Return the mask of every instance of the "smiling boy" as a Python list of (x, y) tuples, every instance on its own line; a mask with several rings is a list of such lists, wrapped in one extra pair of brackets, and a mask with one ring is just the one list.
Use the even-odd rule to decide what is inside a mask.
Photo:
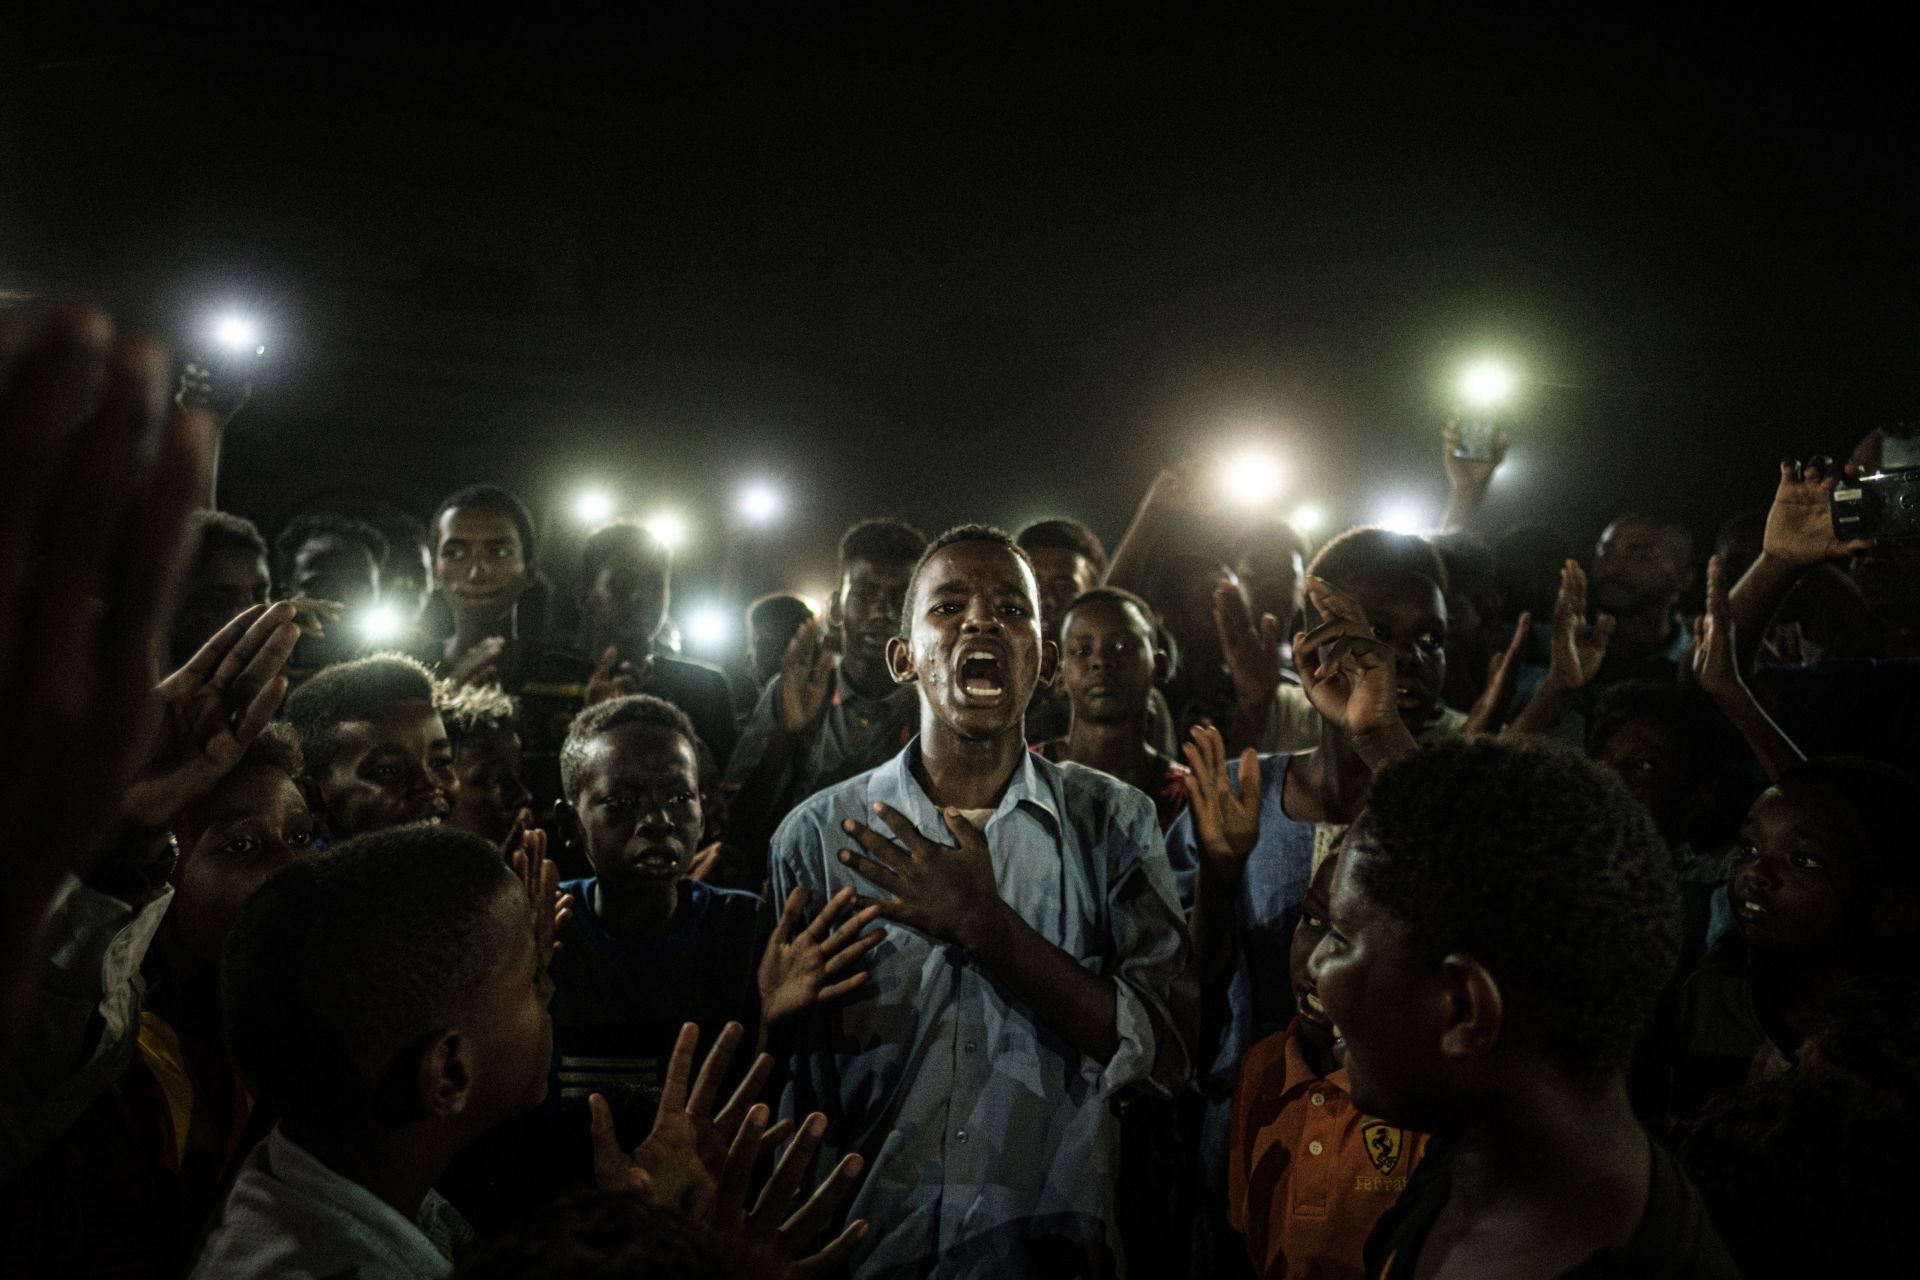
[(849, 1211), (874, 1223), (854, 1258), (855, 1275), (1114, 1275), (1120, 1267), (1113, 1206), (1119, 1130), (1114, 1102), (1135, 1088), (1166, 1097), (1186, 1080), (1193, 1005), (1186, 939), (1151, 804), (1143, 794), (1097, 771), (1047, 762), (1025, 749), (1022, 720), (1036, 688), (1055, 674), (1056, 651), (1042, 636), (1033, 568), (1006, 533), (964, 525), (933, 541), (908, 581), (906, 614), (886, 650), (893, 680), (918, 690), (920, 735), (887, 764), (810, 799), (786, 820), (773, 842), (775, 892), (805, 887), (816, 902), (849, 885), (873, 899), (888, 925), (870, 960), (871, 983), (846, 1001), (821, 1006), (796, 1025), (783, 1113), (801, 1114), (817, 1104), (835, 1118), (835, 1139), (866, 1157), (868, 1174)]

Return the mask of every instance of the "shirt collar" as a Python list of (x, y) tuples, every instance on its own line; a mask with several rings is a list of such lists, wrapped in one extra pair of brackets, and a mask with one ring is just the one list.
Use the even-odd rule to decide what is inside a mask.
[(342, 1216), (349, 1237), (404, 1275), (445, 1275), (451, 1270), (451, 1248), (471, 1237), (471, 1230), (450, 1204), (430, 1188), (416, 1217), (411, 1220), (364, 1187), (333, 1170), (276, 1126), (267, 1136), (267, 1158), (272, 1177), (296, 1195), (327, 1205)]
[[(923, 832), (943, 833), (948, 829), (943, 815), (926, 794), (911, 770), (911, 763), (918, 758), (920, 740), (917, 734), (904, 749), (872, 773), (867, 790), (867, 801), (884, 803), (907, 816)], [(1059, 767), (1030, 750), (1023, 750), (999, 806), (988, 820), (990, 826), (1019, 807), (1042, 816), (1056, 837), (1062, 829), (1061, 815), (1064, 810), (1063, 778)]]
[(1286, 1028), (1282, 1045), (1282, 1070), (1278, 1078), (1270, 1074), (1261, 1082), (1262, 1099), (1279, 1101), (1311, 1084), (1318, 1084), (1343, 1096), (1348, 1090), (1348, 1078), (1344, 1067), (1338, 1067), (1324, 1078), (1317, 1075), (1307, 1061), (1299, 1034), (1299, 1024), (1297, 1019)]

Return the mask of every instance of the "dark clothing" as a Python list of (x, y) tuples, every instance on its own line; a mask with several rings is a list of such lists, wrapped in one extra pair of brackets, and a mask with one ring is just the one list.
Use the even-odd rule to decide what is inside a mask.
[(756, 969), (771, 928), (771, 916), (758, 896), (681, 880), (679, 905), (664, 935), (651, 938), (615, 937), (594, 909), (594, 878), (562, 883), (562, 892), (573, 894), (573, 915), (551, 967), (554, 1056), (549, 1094), (538, 1109), (502, 1126), (463, 1155), (439, 1187), (468, 1220), (483, 1228), (503, 1222), (528, 1205), (593, 1185), (588, 1095), (597, 1092), (609, 1101), (623, 1150), (639, 1144), (650, 1132), (668, 1060), (682, 1024), (692, 1021), (701, 1028), (695, 1071), (727, 1021), (739, 1021), (746, 1032), (730, 1066), (721, 1102), (752, 1063), (761, 1021)]
[(1737, 930), (1721, 938), (1682, 985), (1670, 1026), (1667, 1057), (1670, 1073), (1669, 1114), (1679, 1119), (1695, 1115), (1709, 1098), (1740, 1089), (1762, 1073), (1762, 1065), (1790, 1061), (1799, 1039), (1783, 1026), (1768, 1028), (1756, 1002), (1752, 977), (1754, 953)]
[(1840, 754), (1865, 756), (1912, 769), (1920, 767), (1920, 736), (1914, 733), (1913, 710), (1920, 705), (1920, 659), (1829, 660), (1816, 667), (1762, 667), (1756, 674), (1753, 686), (1781, 726), (1809, 757)]
[[(1626, 1246), (1603, 1249), (1561, 1275), (1576, 1280), (1738, 1280), (1738, 1272), (1710, 1220), (1700, 1196), (1671, 1155), (1649, 1138), (1652, 1160), (1646, 1208), (1638, 1228)], [(1375, 1280), (1407, 1280), (1415, 1274), (1422, 1247), (1450, 1197), (1451, 1145), (1435, 1141), (1396, 1204), (1382, 1216), (1364, 1246), (1365, 1274)]]
[(671, 703), (687, 714), (699, 736), (712, 754), (716, 767), (724, 767), (737, 746), (738, 728), (730, 685), (724, 672), (716, 666), (696, 660), (655, 654), (652, 660), (650, 676), (637, 691), (653, 695)]
[[(1067, 736), (1071, 728), (1071, 704), (1065, 694), (1040, 689), (1036, 693), (1025, 717), (1025, 736), (1029, 744), (1049, 743)], [(1173, 716), (1165, 697), (1158, 688), (1150, 688), (1148, 699), (1146, 729), (1144, 735), (1146, 744), (1161, 754), (1175, 760), (1180, 758), (1174, 731)]]
[(919, 701), (915, 685), (898, 685), (879, 699), (865, 699), (845, 685), (836, 669), (828, 705), (818, 720), (801, 735), (788, 735), (779, 723), (778, 706), (782, 677), (777, 676), (766, 687), (726, 767), (724, 787), (729, 801), (729, 840), (763, 861), (775, 830), (788, 813), (813, 794), (880, 765), (895, 756), (918, 731)]

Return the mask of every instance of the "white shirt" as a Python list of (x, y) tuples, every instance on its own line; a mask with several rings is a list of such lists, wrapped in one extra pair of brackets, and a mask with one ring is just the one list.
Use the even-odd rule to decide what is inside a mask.
[(416, 1218), (411, 1220), (355, 1182), (329, 1168), (276, 1127), (245, 1159), (204, 1243), (191, 1275), (196, 1278), (269, 1277), (309, 1280), (348, 1276), (370, 1280), (441, 1280), (452, 1272), (452, 1247), (472, 1239), (472, 1229), (449, 1203), (430, 1189)]

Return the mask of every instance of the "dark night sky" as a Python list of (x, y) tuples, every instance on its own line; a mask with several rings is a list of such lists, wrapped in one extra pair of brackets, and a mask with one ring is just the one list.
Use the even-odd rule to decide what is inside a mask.
[(227, 452), (222, 503), (271, 525), (319, 489), (370, 485), (427, 509), (444, 490), (477, 478), (504, 480), (551, 508), (583, 477), (605, 476), (637, 510), (677, 501), (711, 532), (726, 491), (750, 473), (783, 477), (803, 504), (771, 553), (794, 582), (819, 582), (837, 528), (861, 514), (895, 513), (925, 526), (1074, 513), (1112, 541), (1153, 470), (1184, 452), (1263, 434), (1295, 459), (1295, 490), (1355, 519), (1402, 492), (1439, 509), (1438, 422), (1459, 359), (1496, 349), (1555, 387), (1531, 387), (1491, 521), (1546, 517), (1586, 539), (1611, 510), (1651, 507), (1687, 519), (1703, 537), (1734, 508), (1763, 504), (1783, 450), (1845, 450), (1872, 424), (1915, 414), (1920, 315), (1913, 79), (1894, 32), (1800, 14), (1800, 26), (1675, 28), (1670, 16), (1450, 17), (1391, 25), (1272, 14), (1149, 29), (1094, 12), (1047, 18), (902, 8), (768, 19), (745, 9), (642, 32), (545, 28), (509, 58), (377, 37), (178, 29), (105, 43), (50, 31), (8, 42), (0, 132), (0, 292), (39, 297), (84, 290), (173, 333), (191, 333), (224, 301), (245, 302), (271, 326), (268, 365)]

